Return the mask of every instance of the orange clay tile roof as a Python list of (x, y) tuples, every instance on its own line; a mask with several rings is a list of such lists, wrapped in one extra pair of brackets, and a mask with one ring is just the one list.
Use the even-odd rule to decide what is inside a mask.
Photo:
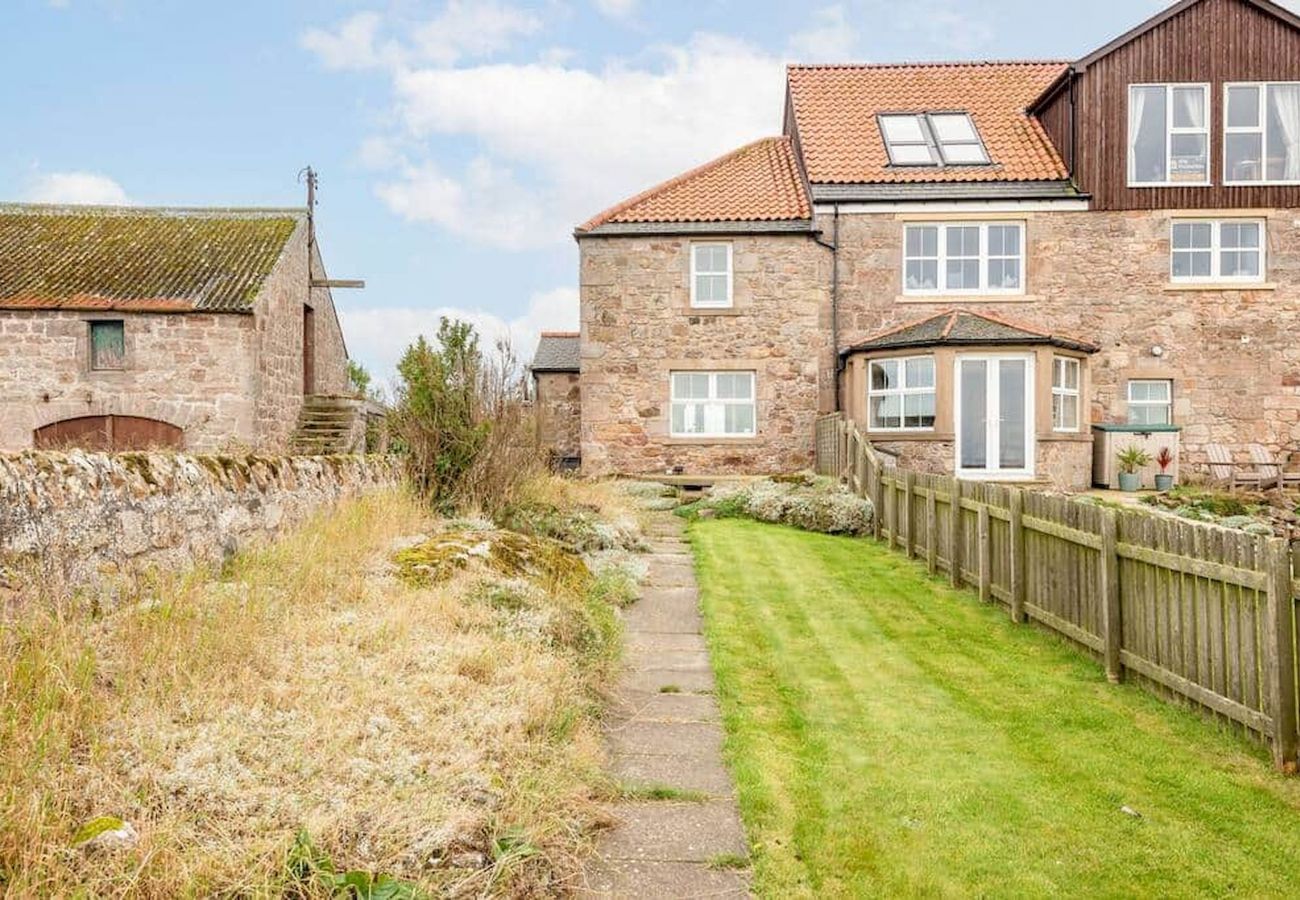
[[(818, 66), (790, 66), (786, 75), (807, 176), (812, 183), (888, 183), (1064, 180), (1069, 173), (1039, 122), (1025, 111), (1066, 69), (1065, 62), (976, 62), (966, 63)], [(891, 167), (876, 116), (886, 112), (934, 112), (968, 111), (988, 150), (992, 165), (937, 167)]]
[(811, 205), (797, 166), (790, 140), (784, 136), (758, 140), (652, 188), (604, 211), (579, 227), (578, 232), (589, 231), (601, 225), (631, 223), (750, 222), (803, 220), (811, 218)]

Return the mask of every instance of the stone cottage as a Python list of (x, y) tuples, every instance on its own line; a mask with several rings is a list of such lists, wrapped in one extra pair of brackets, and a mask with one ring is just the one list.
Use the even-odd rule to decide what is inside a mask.
[(166, 209), (0, 205), (0, 450), (86, 446), (101, 449), (172, 447), (196, 451), (245, 448), (276, 452), (288, 449), (300, 423), (315, 428), (313, 417), (335, 418), (351, 441), (351, 400), (329, 398), (347, 393), (347, 352), (307, 210)]
[(580, 457), (580, 393), (579, 334), (575, 332), (542, 332), (529, 369), (533, 380), (533, 396), (537, 417), (540, 442), (550, 451), (555, 466), (565, 469), (577, 468)]
[(1075, 488), (1091, 481), (1094, 424), (1142, 432), (1180, 429), (1182, 461), (1198, 464), (1210, 443), (1290, 452), (1300, 438), (1300, 110), (1300, 17), (1267, 0), (1182, 0), (1104, 46), (1073, 61), (791, 66), (787, 71), (782, 134), (759, 140), (623, 202), (579, 226), (581, 449), (583, 470), (592, 474), (679, 471), (695, 474), (788, 470), (811, 465), (816, 416), (837, 410), (855, 421), (876, 445), (915, 468), (989, 480), (1045, 480)]

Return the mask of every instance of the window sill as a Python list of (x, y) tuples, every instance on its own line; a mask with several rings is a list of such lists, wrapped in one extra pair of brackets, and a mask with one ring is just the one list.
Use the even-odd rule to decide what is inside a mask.
[(931, 430), (901, 430), (897, 431), (885, 430), (874, 430), (868, 429), (863, 433), (868, 439), (882, 442), (905, 441), (916, 441), (935, 442), (952, 441), (955, 437), (954, 433)]
[(745, 314), (745, 310), (733, 306), (729, 307), (688, 307), (684, 310), (684, 314), (688, 316), (737, 316)]
[(950, 304), (955, 302), (966, 303), (1015, 303), (1034, 302), (1040, 299), (1039, 295), (1027, 294), (975, 294), (952, 293), (948, 294), (898, 294), (895, 299), (897, 303), (920, 304)]
[(730, 437), (724, 436), (669, 436), (662, 439), (662, 443), (666, 445), (679, 445), (683, 446), (700, 445), (717, 445), (736, 446), (755, 445), (761, 443), (761, 439), (756, 435)]
[(1052, 431), (1039, 433), (1037, 437), (1040, 442), (1067, 442), (1092, 443), (1093, 439), (1092, 435), (1086, 431)]
[(1272, 282), (1168, 282), (1163, 289), (1166, 293), (1179, 292), (1234, 291), (1273, 291), (1277, 289), (1277, 284)]

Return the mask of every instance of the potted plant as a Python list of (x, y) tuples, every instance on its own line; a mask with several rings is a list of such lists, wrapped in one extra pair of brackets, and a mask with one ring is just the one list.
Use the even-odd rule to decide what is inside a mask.
[(1173, 475), (1166, 472), (1173, 461), (1173, 455), (1168, 446), (1162, 446), (1156, 456), (1155, 461), (1161, 471), (1155, 475), (1155, 484), (1156, 490), (1164, 492), (1170, 490), (1173, 486)]
[(1151, 462), (1151, 455), (1137, 445), (1131, 445), (1117, 454), (1119, 466), (1119, 483), (1121, 491), (1130, 492), (1138, 491), (1141, 484), (1139, 470)]

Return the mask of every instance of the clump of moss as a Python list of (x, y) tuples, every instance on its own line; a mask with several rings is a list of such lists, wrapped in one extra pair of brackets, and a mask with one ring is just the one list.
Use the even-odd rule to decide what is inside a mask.
[(501, 530), (457, 530), (442, 533), (420, 544), (397, 552), (393, 557), (400, 578), (409, 584), (423, 587), (443, 583), (457, 573), (476, 566), (506, 578), (530, 578), (549, 588), (571, 585), (585, 588), (592, 577), (586, 565), (576, 553), (553, 539)]

